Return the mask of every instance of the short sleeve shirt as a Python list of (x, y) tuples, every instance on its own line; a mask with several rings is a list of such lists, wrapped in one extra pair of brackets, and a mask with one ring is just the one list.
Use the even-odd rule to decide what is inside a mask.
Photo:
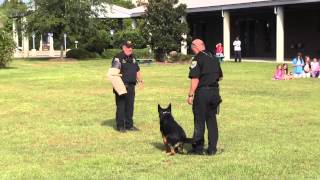
[(292, 64), (296, 65), (294, 68), (294, 74), (299, 74), (303, 73), (303, 68), (304, 64), (303, 59), (294, 58), (292, 62)]
[(136, 84), (136, 80), (137, 72), (141, 71), (140, 70), (140, 68), (138, 64), (134, 55), (127, 56), (122, 52), (121, 52), (118, 54), (113, 58), (111, 67), (114, 68), (120, 69), (120, 73), (122, 74), (122, 79), (125, 84)]
[(233, 42), (234, 50), (235, 51), (241, 51), (241, 41), (240, 40), (236, 40)]
[(218, 59), (211, 54), (211, 53), (206, 51), (202, 51), (197, 54), (194, 59), (191, 63), (190, 67), (189, 76), (190, 79), (195, 78), (199, 79), (199, 83), (198, 87), (206, 86), (215, 87), (219, 87), (218, 83), (219, 79), (224, 76), (223, 75), (222, 70)]

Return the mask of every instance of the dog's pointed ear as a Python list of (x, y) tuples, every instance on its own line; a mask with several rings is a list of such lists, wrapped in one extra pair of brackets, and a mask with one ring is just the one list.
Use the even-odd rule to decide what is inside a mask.
[(171, 112), (171, 103), (170, 103), (167, 109)]
[(159, 103), (158, 105), (158, 111), (159, 113), (162, 109)]

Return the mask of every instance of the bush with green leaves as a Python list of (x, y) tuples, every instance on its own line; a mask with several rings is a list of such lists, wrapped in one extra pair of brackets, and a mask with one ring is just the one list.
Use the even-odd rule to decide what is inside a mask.
[(90, 52), (85, 49), (79, 48), (78, 49), (74, 49), (70, 50), (66, 53), (66, 57), (68, 58), (83, 59), (94, 58), (98, 58), (100, 57), (99, 54), (98, 54), (94, 52)]
[(85, 49), (91, 52), (96, 52), (100, 54), (102, 54), (106, 48), (107, 49), (110, 45), (111, 41), (111, 37), (110, 33), (105, 30), (98, 30), (96, 35), (88, 39), (88, 41), (85, 46)]
[(151, 58), (152, 59), (154, 58), (154, 54), (149, 52), (149, 49), (147, 48), (143, 48), (145, 49), (134, 49), (133, 52), (136, 58), (141, 59), (147, 59)]
[(162, 61), (166, 58), (166, 54), (171, 51), (179, 51), (181, 42), (183, 39), (182, 34), (188, 34), (188, 24), (181, 18), (187, 15), (186, 9), (186, 5), (181, 3), (177, 0), (148, 0), (148, 3), (145, 15), (144, 16), (144, 24), (142, 27), (142, 32), (145, 39), (148, 39), (148, 44), (150, 44), (155, 53), (156, 60)]
[[(149, 50), (148, 48), (143, 48), (145, 49), (133, 49), (133, 53), (136, 58), (141, 59), (146, 59), (153, 58), (154, 56), (154, 55), (152, 52), (150, 55)], [(108, 49), (104, 51), (101, 56), (104, 58), (109, 59), (113, 58), (115, 56), (120, 52), (121, 52), (121, 49)]]
[(131, 30), (123, 30), (115, 33), (114, 38), (113, 46), (116, 48), (120, 48), (123, 42), (123, 41), (128, 40), (132, 41), (133, 45), (134, 43), (134, 48), (141, 49), (146, 47), (146, 42), (139, 30), (135, 30), (129, 29)]
[(4, 68), (5, 67), (12, 61), (12, 57), (14, 52), (15, 46), (15, 44), (10, 34), (5, 32), (5, 31), (0, 29), (0, 68)]
[(106, 49), (102, 54), (101, 56), (106, 59), (110, 59), (117, 55), (121, 50), (122, 49)]
[(187, 62), (191, 61), (192, 57), (192, 55), (186, 55), (176, 52), (173, 53), (172, 51), (169, 55), (168, 60), (170, 62)]

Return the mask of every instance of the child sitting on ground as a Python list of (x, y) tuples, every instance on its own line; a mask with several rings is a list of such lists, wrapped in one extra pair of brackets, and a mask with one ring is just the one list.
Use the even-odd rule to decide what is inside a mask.
[(304, 71), (303, 69), (304, 65), (304, 61), (302, 57), (302, 53), (299, 52), (297, 55), (297, 57), (293, 59), (292, 64), (294, 69), (293, 70), (293, 74), (294, 78), (299, 78), (303, 77), (303, 73)]
[(283, 68), (281, 64), (279, 64), (276, 66), (276, 70), (273, 77), (273, 80), (284, 80), (284, 73)]
[(314, 79), (315, 78), (319, 77), (320, 70), (320, 66), (317, 58), (313, 58), (313, 61), (311, 63), (311, 75)]
[(288, 69), (288, 65), (289, 64), (285, 63), (282, 65), (283, 69), (284, 78), (285, 80), (289, 80), (293, 79), (293, 76), (291, 71), (290, 73)]
[(305, 63), (303, 67), (303, 71), (304, 69), (303, 73), (303, 77), (306, 78), (310, 78), (311, 76), (311, 61), (310, 56), (305, 56)]

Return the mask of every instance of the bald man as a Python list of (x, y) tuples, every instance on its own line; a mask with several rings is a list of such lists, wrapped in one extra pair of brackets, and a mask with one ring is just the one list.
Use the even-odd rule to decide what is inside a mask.
[(207, 125), (208, 133), (208, 148), (206, 152), (207, 155), (215, 155), (217, 150), (218, 132), (218, 128), (217, 124), (216, 115), (218, 112), (218, 107), (222, 100), (219, 91), (219, 81), (222, 80), (223, 74), (220, 65), (219, 60), (209, 52), (205, 50), (205, 46), (203, 40), (197, 39), (192, 42), (191, 50), (195, 53), (195, 57), (190, 66), (189, 78), (191, 79), (191, 83), (187, 101), (192, 106), (194, 117), (194, 130), (193, 139), (192, 150), (187, 153), (192, 154), (200, 155), (204, 154), (204, 142), (205, 124)]

